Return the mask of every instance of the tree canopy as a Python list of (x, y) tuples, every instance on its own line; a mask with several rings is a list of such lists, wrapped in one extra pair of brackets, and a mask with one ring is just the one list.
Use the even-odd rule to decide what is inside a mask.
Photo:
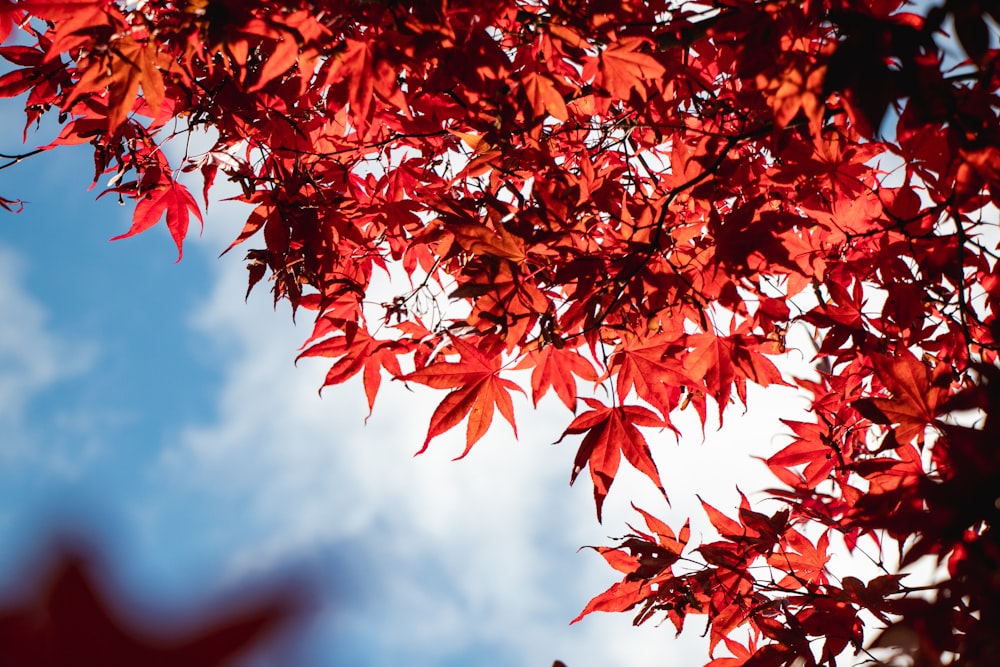
[[(275, 297), (316, 318), (302, 357), (329, 358), (328, 386), (360, 376), (371, 409), (386, 377), (442, 391), (422, 445), (465, 422), (465, 456), (500, 417), (516, 429), (516, 411), (552, 392), (568, 410), (561, 439), (578, 443), (571, 483), (588, 470), (598, 516), (624, 459), (667, 497), (652, 454), (680, 410), (693, 410), (703, 423), (747, 399), (747, 385), (794, 385), (812, 398), (808, 421), (785, 420), (793, 440), (767, 460), (782, 508), (769, 514), (744, 501), (731, 513), (703, 504), (718, 539), (692, 542), (689, 526), (672, 527), (641, 508), (642, 528), (598, 551), (623, 578), (582, 611), (634, 611), (637, 623), (666, 618), (679, 632), (692, 614), (707, 620), (712, 667), (805, 667), (863, 662), (871, 645), (895, 647), (921, 665), (992, 665), (1000, 661), (1000, 538), (994, 524), (1000, 511), (997, 212), (1000, 203), (999, 52), (992, 29), (1000, 14), (996, 0), (951, 0), (915, 11), (900, 0), (425, 0), (0, 0), (1, 96), (24, 97), (25, 135), (46, 116), (55, 117), (61, 132), (39, 151), (90, 143), (100, 194), (135, 204), (129, 237), (164, 222), (180, 253), (193, 216), (200, 223), (219, 174), (238, 185), (250, 215), (234, 244), (247, 254), (250, 290), (266, 277)], [(830, 566), (831, 539), (853, 552), (898, 547), (902, 567), (929, 556), (941, 564), (931, 585), (916, 587), (879, 559), (882, 574), (866, 581)], [(791, 326), (804, 327), (815, 342), (815, 375), (791, 378), (779, 367)], [(191, 154), (192, 134), (213, 144), (209, 151)], [(392, 295), (375, 288), (384, 275), (392, 279)]]

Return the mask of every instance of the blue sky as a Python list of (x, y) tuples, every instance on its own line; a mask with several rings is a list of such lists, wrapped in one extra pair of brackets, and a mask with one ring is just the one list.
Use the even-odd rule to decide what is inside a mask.
[[(25, 212), (0, 216), (0, 489), (0, 572), (16, 572), (58, 520), (97, 536), (121, 586), (151, 606), (181, 608), (224, 595), (277, 572), (308, 572), (325, 604), (301, 642), (303, 665), (548, 666), (558, 657), (572, 667), (603, 666), (702, 665), (705, 661), (700, 618), (679, 641), (670, 627), (632, 628), (629, 615), (600, 615), (567, 625), (588, 600), (617, 578), (596, 554), (576, 549), (624, 534), (630, 500), (678, 522), (693, 515), (696, 536), (705, 529), (694, 492), (724, 509), (736, 503), (736, 483), (748, 492), (770, 483), (748, 456), (779, 447), (777, 420), (805, 402), (779, 389), (762, 400), (785, 411), (734, 411), (725, 430), (705, 438), (689, 423), (682, 448), (668, 435), (656, 436), (655, 453), (674, 505), (669, 509), (644, 478), (625, 470), (611, 491), (602, 527), (596, 523), (589, 486), (567, 487), (577, 440), (553, 446), (569, 416), (556, 400), (532, 412), (527, 400), (518, 405), (520, 442), (503, 422), (460, 463), (450, 460), (461, 451), (460, 431), (435, 441), (428, 453), (415, 458), (437, 395), (386, 382), (370, 421), (359, 382), (316, 393), (326, 369), (318, 362), (292, 363), (311, 323), (292, 324), (286, 304), (274, 309), (264, 285), (244, 304), (245, 274), (240, 251), (217, 257), (240, 230), (245, 210), (212, 202), (203, 236), (192, 233), (181, 264), (164, 229), (110, 244), (107, 239), (128, 229), (131, 209), (87, 191), (93, 169), (85, 147), (35, 157), (0, 173), (0, 196), (25, 199)], [(0, 138), (0, 152), (18, 152), (16, 130)]]

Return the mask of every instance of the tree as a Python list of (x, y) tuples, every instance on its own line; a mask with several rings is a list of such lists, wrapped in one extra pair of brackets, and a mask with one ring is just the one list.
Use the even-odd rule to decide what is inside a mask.
[[(695, 544), (686, 525), (677, 529), (639, 508), (645, 527), (598, 551), (623, 577), (582, 611), (636, 611), (636, 623), (665, 617), (680, 631), (691, 614), (707, 619), (712, 667), (847, 664), (873, 643), (909, 651), (915, 664), (993, 665), (1000, 655), (1000, 540), (996, 528), (1000, 466), (996, 204), (1000, 204), (999, 70), (989, 19), (1000, 20), (995, 0), (951, 0), (917, 15), (898, 0), (739, 0), (692, 2), (617, 0), (336, 0), (0, 0), (0, 54), (14, 66), (0, 78), (2, 96), (25, 96), (26, 130), (54, 114), (62, 130), (43, 150), (89, 142), (103, 193), (136, 203), (129, 237), (164, 221), (179, 250), (200, 204), (180, 178), (185, 171), (201, 174), (204, 207), (219, 171), (238, 186), (251, 211), (235, 245), (256, 244), (247, 254), (250, 289), (268, 275), (275, 298), (312, 313), (316, 324), (302, 356), (329, 358), (328, 386), (360, 375), (372, 409), (384, 376), (445, 391), (422, 444), (466, 421), (466, 455), (499, 415), (514, 428), (517, 392), (537, 402), (551, 390), (572, 413), (560, 440), (580, 438), (570, 483), (588, 468), (598, 516), (624, 458), (665, 494), (650, 448), (650, 429), (671, 430), (677, 410), (694, 409), (702, 421), (747, 398), (747, 384), (797, 386), (812, 397), (810, 421), (786, 421), (794, 440), (767, 460), (783, 508), (769, 515), (744, 498), (734, 517), (704, 503), (719, 539)], [(902, 567), (927, 556), (943, 565), (930, 586), (910, 586), (891, 568), (869, 581), (832, 570), (827, 552), (833, 538), (859, 553), (897, 546)], [(816, 345), (814, 377), (788, 378), (776, 364), (792, 325), (808, 328)], [(373, 285), (380, 272), (406, 287), (383, 299)], [(188, 154), (193, 134), (208, 136), (210, 151)]]

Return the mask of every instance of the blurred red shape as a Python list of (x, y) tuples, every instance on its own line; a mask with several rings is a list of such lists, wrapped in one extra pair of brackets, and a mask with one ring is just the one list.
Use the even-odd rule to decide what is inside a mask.
[(172, 666), (199, 667), (238, 665), (287, 629), (305, 611), (304, 598), (295, 586), (272, 589), (261, 587), (240, 595), (240, 600), (210, 612), (194, 607), (184, 619), (167, 622), (126, 612), (111, 593), (102, 577), (96, 576), (95, 560), (78, 545), (61, 545), (50, 560), (51, 566), (29, 573), (24, 594), (0, 596), (0, 664), (22, 667), (61, 667), (88, 665), (107, 667), (149, 667)]

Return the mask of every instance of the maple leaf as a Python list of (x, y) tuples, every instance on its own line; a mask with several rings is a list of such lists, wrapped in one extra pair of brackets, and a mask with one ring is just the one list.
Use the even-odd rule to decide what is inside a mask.
[(751, 640), (749, 645), (745, 646), (728, 637), (723, 637), (727, 649), (732, 653), (734, 657), (723, 657), (715, 658), (703, 667), (743, 667), (754, 652), (756, 652), (756, 642)]
[(124, 31), (124, 19), (112, 5), (104, 4), (82, 3), (78, 11), (63, 15), (60, 11), (48, 12), (60, 17), (47, 59), (66, 51), (73, 52), (81, 49), (85, 52), (94, 51), (88, 58), (100, 64), (84, 69), (69, 94), (59, 101), (61, 108), (67, 112), (80, 100), (92, 94), (104, 99), (107, 109), (105, 116), (109, 133), (114, 133), (126, 120), (138, 101), (137, 94), (141, 85), (148, 116), (158, 118), (165, 99), (165, 85), (159, 68), (174, 69), (172, 58), (159, 51), (153, 40), (138, 40), (129, 32)]
[(523, 261), (525, 257), (523, 245), (516, 238), (502, 227), (495, 233), (484, 226), (475, 224), (454, 223), (447, 226), (454, 233), (459, 244), (469, 252), (475, 254), (508, 259), (515, 262)]
[(827, 479), (835, 466), (841, 463), (836, 456), (837, 450), (830, 436), (829, 429), (819, 424), (783, 419), (781, 421), (792, 429), (796, 436), (793, 442), (766, 460), (767, 465), (780, 477), (783, 471), (802, 464), (806, 464), (803, 474), (803, 483), (811, 489)]
[(83, 23), (89, 22), (99, 18), (106, 10), (109, 3), (104, 0), (28, 0), (19, 3), (19, 6), (31, 14), (50, 21), (57, 21), (69, 19), (76, 19)]
[(720, 422), (731, 392), (732, 385), (737, 376), (733, 360), (732, 347), (724, 337), (719, 337), (712, 333), (702, 333), (688, 336), (687, 344), (694, 347), (685, 359), (684, 365), (690, 377), (703, 382), (707, 394), (714, 398), (719, 407)]
[(805, 72), (796, 67), (790, 67), (769, 81), (765, 75), (758, 75), (758, 84), (767, 91), (771, 106), (775, 115), (775, 124), (779, 129), (787, 126), (801, 110), (809, 121), (811, 131), (817, 134), (821, 132), (825, 107), (823, 101), (823, 79), (825, 75), (825, 67), (818, 67), (814, 70)]
[(178, 249), (178, 263), (183, 256), (183, 241), (187, 234), (191, 211), (203, 225), (202, 217), (195, 200), (186, 187), (172, 180), (160, 183), (153, 189), (141, 195), (133, 215), (133, 224), (127, 232), (110, 240), (114, 241), (127, 238), (146, 231), (155, 225), (166, 215), (167, 228)]
[(609, 360), (609, 372), (617, 371), (617, 388), (620, 396), (626, 396), (634, 388), (638, 397), (650, 404), (667, 420), (670, 412), (679, 404), (681, 388), (687, 386), (691, 380), (682, 364), (677, 361), (678, 354), (683, 348), (673, 337), (663, 334), (640, 340), (626, 340)]
[(860, 407), (871, 405), (885, 416), (887, 423), (899, 424), (895, 428), (896, 440), (901, 443), (908, 443), (915, 439), (922, 443), (926, 426), (934, 424), (950, 394), (947, 385), (932, 384), (930, 370), (908, 350), (904, 350), (894, 358), (876, 358), (880, 378), (892, 394), (892, 398), (871, 398), (855, 403)]
[(773, 341), (754, 336), (735, 335), (731, 336), (720, 336), (710, 333), (690, 335), (686, 337), (687, 345), (694, 346), (683, 363), (691, 378), (702, 381), (707, 393), (715, 399), (720, 409), (720, 421), (734, 385), (740, 402), (746, 403), (746, 381), (750, 380), (764, 388), (772, 384), (788, 385), (775, 365), (759, 349), (775, 351), (781, 349)]
[(279, 27), (275, 23), (254, 18), (241, 25), (225, 37), (226, 49), (236, 56), (236, 62), (245, 68), (251, 45), (265, 40), (271, 45), (268, 49), (269, 56), (255, 73), (257, 80), (247, 89), (250, 93), (264, 88), (272, 81), (290, 69), (299, 59), (299, 47), (297, 37), (290, 32)]
[(680, 558), (690, 538), (690, 520), (686, 521), (678, 535), (665, 523), (646, 511), (638, 507), (633, 503), (632, 508), (642, 515), (647, 526), (655, 535), (657, 544), (675, 560)]
[(221, 254), (224, 255), (253, 236), (263, 228), (268, 226), (281, 224), (280, 212), (275, 204), (265, 197), (257, 196), (261, 193), (257, 193), (252, 197), (248, 199), (248, 203), (256, 203), (263, 198), (263, 202), (258, 204), (248, 217), (241, 232)]
[(529, 72), (522, 77), (522, 85), (537, 118), (547, 114), (565, 123), (569, 116), (567, 108), (562, 96), (558, 91), (550, 77), (538, 72)]
[(164, 82), (158, 66), (163, 57), (157, 51), (154, 43), (141, 44), (130, 36), (125, 36), (114, 43), (112, 53), (117, 57), (112, 60), (108, 85), (108, 122), (110, 131), (114, 131), (124, 122), (131, 111), (136, 100), (138, 90), (141, 84), (144, 98), (154, 118), (158, 116), (165, 98)]
[(625, 580), (614, 584), (604, 592), (590, 600), (580, 614), (570, 622), (571, 625), (577, 623), (589, 614), (597, 611), (606, 612), (618, 612), (631, 610), (652, 593), (647, 582), (639, 580)]
[(347, 100), (350, 105), (351, 115), (357, 125), (360, 134), (364, 134), (367, 126), (369, 112), (371, 108), (377, 79), (370, 74), (374, 65), (374, 55), (370, 44), (362, 40), (347, 39), (343, 49), (335, 55), (325, 75), (325, 83), (329, 85), (345, 82), (347, 90)]
[(794, 588), (807, 584), (827, 584), (826, 567), (831, 557), (826, 553), (830, 542), (828, 533), (822, 534), (815, 545), (798, 531), (791, 529), (784, 533), (779, 543), (779, 549), (767, 559), (769, 564), (788, 573), (777, 585), (788, 588)]
[[(209, 191), (214, 183), (219, 168), (229, 176), (231, 180), (244, 180), (252, 178), (252, 168), (245, 160), (225, 150), (210, 150), (199, 156), (189, 158), (182, 171), (189, 172), (197, 169), (201, 171), (203, 179), (203, 200), (207, 211), (209, 204)], [(241, 234), (240, 238), (229, 247), (227, 251), (246, 238)], [(253, 228), (252, 234), (259, 228)]]
[(0, 5), (0, 43), (5, 42), (20, 18), (20, 8), (13, 5), (10, 0), (4, 0)]
[(25, 68), (12, 71), (0, 76), (0, 97), (14, 97), (31, 88), (35, 85), (36, 70), (32, 68)]
[(607, 406), (595, 399), (583, 398), (584, 402), (591, 408), (574, 419), (557, 442), (561, 442), (567, 435), (586, 433), (575, 457), (574, 467), (570, 481), (571, 486), (581, 471), (589, 466), (593, 484), (598, 520), (601, 520), (603, 503), (617, 473), (622, 454), (634, 468), (648, 477), (666, 499), (666, 494), (646, 440), (637, 426), (664, 427), (669, 425), (651, 411), (640, 406)]
[[(711, 523), (722, 538), (738, 538), (746, 536), (747, 530), (742, 524), (735, 520), (730, 518), (713, 506), (698, 497), (702, 506)], [(749, 505), (745, 496), (741, 495), (741, 509), (749, 509)]]
[(642, 37), (625, 37), (610, 45), (602, 51), (600, 56), (601, 72), (598, 82), (615, 98), (628, 99), (633, 89), (644, 102), (647, 98), (646, 81), (663, 77), (667, 70), (652, 56), (639, 50), (648, 43)]
[(1, 197), (0, 198), (0, 207), (10, 212), (21, 212), (23, 209), (23, 203), (19, 200), (11, 200)]
[(328, 372), (323, 383), (324, 387), (345, 382), (363, 370), (363, 380), (370, 416), (381, 382), (381, 369), (386, 369), (394, 378), (402, 375), (397, 356), (406, 349), (398, 341), (374, 339), (365, 326), (344, 326), (345, 335), (333, 336), (307, 348), (295, 360), (307, 357), (328, 357), (337, 359)]
[(551, 388), (567, 408), (575, 412), (577, 400), (577, 383), (575, 376), (588, 381), (597, 381), (597, 375), (591, 363), (573, 349), (551, 345), (547, 345), (541, 348), (530, 351), (525, 358), (516, 368), (532, 367), (531, 383), (533, 404), (537, 406), (538, 402)]
[(517, 433), (510, 390), (524, 392), (516, 383), (499, 376), (501, 362), (496, 358), (490, 358), (475, 347), (453, 336), (450, 343), (462, 359), (458, 362), (437, 362), (399, 378), (405, 381), (413, 381), (438, 389), (453, 389), (437, 407), (432, 415), (426, 438), (418, 454), (423, 453), (433, 438), (449, 430), (468, 416), (465, 450), (456, 459), (464, 458), (489, 428), (496, 408), (514, 430), (515, 438)]

